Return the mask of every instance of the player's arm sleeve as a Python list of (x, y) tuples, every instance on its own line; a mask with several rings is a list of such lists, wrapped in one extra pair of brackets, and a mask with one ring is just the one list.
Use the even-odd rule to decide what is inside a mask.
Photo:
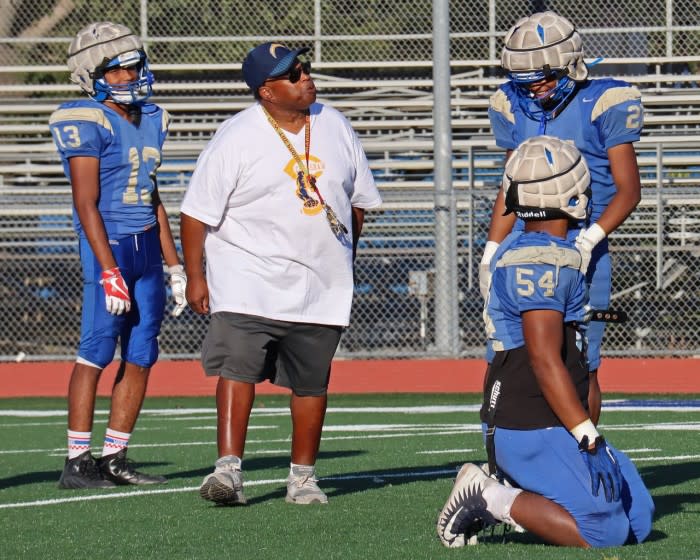
[(591, 121), (598, 126), (602, 141), (606, 149), (625, 143), (633, 143), (640, 139), (644, 118), (640, 92), (636, 87), (630, 86), (608, 88), (598, 99), (591, 113)]
[(165, 110), (161, 109), (160, 130), (160, 148), (162, 149), (164, 143), (168, 133), (171, 122), (171, 117), (169, 113)]
[(536, 310), (551, 310), (564, 314), (567, 306), (567, 298), (570, 294), (569, 277), (574, 271), (567, 268), (558, 268), (553, 265), (532, 264), (534, 265), (512, 265), (509, 271), (511, 275), (510, 285), (514, 291), (513, 298), (517, 303), (519, 312), (523, 313)]
[(49, 121), (49, 125), (54, 142), (62, 158), (66, 160), (72, 157), (83, 156), (99, 158), (102, 153), (104, 145), (111, 141), (114, 133), (110, 122), (102, 110), (94, 108), (75, 107), (77, 108), (59, 109), (52, 114)]
[(346, 126), (346, 130), (350, 144), (355, 170), (354, 182), (352, 195), (350, 199), (352, 208), (365, 209), (374, 208), (381, 205), (382, 200), (369, 165), (369, 163), (364, 149), (359, 138), (347, 120), (343, 117)]
[(215, 227), (221, 223), (227, 208), (229, 199), (235, 188), (238, 177), (238, 159), (235, 148), (227, 143), (225, 138), (216, 138), (207, 146), (198, 159), (180, 208), (181, 212), (190, 216), (210, 226)]

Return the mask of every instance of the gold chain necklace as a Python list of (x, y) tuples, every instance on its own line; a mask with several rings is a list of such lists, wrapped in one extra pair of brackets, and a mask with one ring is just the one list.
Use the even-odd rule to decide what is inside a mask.
[(346, 227), (338, 218), (331, 206), (325, 202), (317, 186), (315, 176), (310, 173), (309, 168), (310, 146), (310, 113), (307, 111), (305, 119), (305, 148), (306, 166), (299, 155), (277, 122), (270, 114), (265, 107), (261, 106), (269, 122), (297, 163), (303, 182), (316, 193), (323, 208), (331, 230), (336, 237), (340, 237), (345, 235), (349, 232)]

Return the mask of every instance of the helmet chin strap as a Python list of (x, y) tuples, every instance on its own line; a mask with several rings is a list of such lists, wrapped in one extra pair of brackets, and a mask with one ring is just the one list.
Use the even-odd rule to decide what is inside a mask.
[(153, 78), (151, 72), (145, 72), (142, 77), (132, 82), (121, 84), (109, 84), (102, 78), (94, 81), (94, 86), (95, 94), (91, 96), (97, 101), (102, 102), (109, 99), (116, 103), (125, 105), (140, 104), (144, 103), (152, 94), (152, 88)]
[[(150, 72), (146, 55), (143, 50), (134, 50), (121, 54), (104, 63), (92, 75), (94, 92), (91, 96), (97, 101), (102, 102), (108, 99), (118, 104), (125, 105), (143, 104), (152, 94), (153, 74)], [(125, 83), (111, 84), (105, 78), (105, 73), (118, 68), (136, 70), (136, 79)]]
[(528, 117), (539, 122), (538, 135), (545, 134), (547, 122), (555, 118), (568, 104), (576, 90), (577, 83), (567, 77), (563, 77), (557, 81), (557, 85), (546, 93), (546, 97), (540, 98), (533, 92), (520, 88), (518, 98), (521, 107)]

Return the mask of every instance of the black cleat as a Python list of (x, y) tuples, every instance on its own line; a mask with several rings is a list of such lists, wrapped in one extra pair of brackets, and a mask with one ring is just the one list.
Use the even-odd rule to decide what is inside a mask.
[(72, 459), (66, 458), (65, 465), (58, 482), (58, 487), (62, 489), (80, 489), (111, 488), (116, 487), (114, 483), (105, 479), (102, 475), (95, 459), (89, 450)]
[(167, 478), (156, 475), (150, 475), (136, 471), (133, 466), (133, 462), (127, 459), (126, 454), (126, 449), (122, 449), (117, 453), (102, 457), (98, 461), (99, 470), (105, 479), (119, 485), (143, 485), (167, 483)]

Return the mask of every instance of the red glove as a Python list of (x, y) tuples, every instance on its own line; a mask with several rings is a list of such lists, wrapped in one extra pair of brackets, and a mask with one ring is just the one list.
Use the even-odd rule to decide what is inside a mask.
[(106, 270), (101, 273), (101, 278), (100, 283), (103, 287), (105, 294), (106, 310), (113, 315), (119, 315), (129, 311), (131, 306), (129, 292), (128, 288), (122, 276), (118, 267)]

